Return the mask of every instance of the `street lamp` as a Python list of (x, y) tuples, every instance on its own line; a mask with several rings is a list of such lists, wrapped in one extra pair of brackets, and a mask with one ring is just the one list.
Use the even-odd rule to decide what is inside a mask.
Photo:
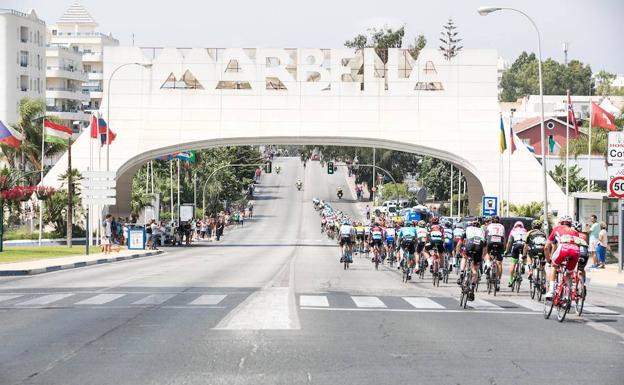
[(478, 8), (479, 15), (486, 16), (496, 11), (505, 10), (513, 11), (519, 13), (528, 19), (536, 31), (538, 47), (538, 66), (539, 88), (541, 107), (541, 116), (540, 125), (541, 129), (540, 133), (541, 137), (541, 158), (543, 177), (543, 201), (544, 229), (547, 229), (548, 221), (547, 175), (545, 152), (545, 140), (544, 117), (544, 104), (543, 91), (542, 68), (541, 41), (541, 36), (538, 28), (536, 24), (526, 13), (514, 8), (502, 7), (483, 6)]
[(116, 72), (120, 69), (127, 66), (134, 65), (140, 66), (147, 69), (152, 67), (152, 63), (144, 63), (132, 62), (119, 65), (119, 66), (114, 69), (108, 79), (107, 86), (107, 108), (106, 141), (106, 149), (107, 147), (106, 156), (106, 171), (110, 171), (110, 157), (109, 159), (110, 152), (110, 148), (109, 144), (110, 140), (110, 109), (111, 99), (110, 94), (111, 86), (111, 82)]

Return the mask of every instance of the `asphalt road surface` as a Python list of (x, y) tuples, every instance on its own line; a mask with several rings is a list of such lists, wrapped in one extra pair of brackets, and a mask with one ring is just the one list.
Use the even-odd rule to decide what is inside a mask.
[[(624, 292), (616, 289), (590, 288), (587, 312), (581, 318), (571, 313), (563, 323), (543, 318), (540, 304), (529, 299), (526, 280), (520, 294), (511, 293), (505, 286), (496, 298), (480, 291), (469, 309), (458, 309), (458, 286), (452, 282), (433, 289), (430, 277), (403, 285), (399, 272), (384, 265), (376, 272), (370, 260), (357, 256), (350, 270), (342, 270), (337, 246), (320, 234), (319, 218), (311, 203), (313, 196), (335, 202), (337, 208), (358, 215), (341, 171), (329, 177), (317, 162), (309, 162), (305, 170), (297, 159), (280, 158), (281, 174), (263, 175), (258, 191), (254, 219), (229, 232), (221, 242), (200, 242), (190, 247), (173, 249), (160, 256), (20, 278), (0, 278), (0, 384), (359, 384), (624, 384)], [(345, 199), (338, 201), (335, 194), (337, 185), (345, 186)], [(305, 183), (301, 192), (294, 187), (297, 176)]]

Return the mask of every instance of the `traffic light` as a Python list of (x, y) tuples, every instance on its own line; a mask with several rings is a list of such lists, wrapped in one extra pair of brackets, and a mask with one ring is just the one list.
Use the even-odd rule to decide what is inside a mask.
[(333, 161), (329, 161), (327, 164), (327, 173), (331, 175), (332, 174), (334, 174), (335, 168), (334, 170), (334, 165)]
[(271, 173), (272, 171), (272, 161), (267, 161), (265, 164), (264, 169), (265, 173)]

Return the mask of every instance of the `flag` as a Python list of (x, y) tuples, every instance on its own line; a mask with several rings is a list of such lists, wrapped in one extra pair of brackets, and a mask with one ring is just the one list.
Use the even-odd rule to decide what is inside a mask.
[(190, 151), (188, 152), (176, 152), (158, 157), (157, 159), (162, 160), (167, 160), (178, 159), (183, 161), (194, 162), (195, 162), (196, 158), (196, 154), (195, 151)]
[(551, 134), (548, 138), (549, 151), (551, 154), (555, 153), (555, 150), (558, 145), (553, 136)]
[[(104, 144), (109, 144), (110, 145), (116, 138), (116, 134), (110, 129), (108, 129), (108, 132), (110, 132), (110, 139), (107, 143), (106, 136), (107, 138), (107, 132), (106, 127), (100, 134), (101, 143), (102, 147)], [(101, 128), (101, 123), (100, 126)]]
[(514, 138), (514, 134), (512, 126), (510, 122), (510, 138), (511, 154), (512, 154), (517, 150)]
[(592, 101), (591, 106), (592, 111), (591, 116), (590, 127), (600, 127), (611, 130), (616, 130), (615, 121), (614, 116), (602, 108), (598, 105)]
[(44, 129), (45, 141), (53, 143), (66, 144), (68, 140), (72, 137), (73, 133), (72, 129), (56, 123), (46, 119), (44, 119)]
[(506, 141), (506, 137), (502, 115), (501, 114), (500, 121), (500, 144), (499, 142), (500, 148), (500, 153), (502, 154), (506, 151), (507, 147)]
[(535, 153), (535, 148), (529, 144), (525, 144), (525, 146), (529, 152), (533, 153), (534, 155)]
[(96, 139), (98, 134), (98, 118), (94, 115), (92, 115), (92, 117), (90, 127), (90, 134), (91, 138)]
[(20, 133), (14, 129), (10, 127), (5, 125), (0, 120), (0, 143), (7, 145), (16, 149), (20, 147), (23, 140), (24, 140), (24, 136)]
[(574, 112), (570, 96), (568, 92), (568, 107), (567, 105), (568, 113), (568, 117), (569, 121), (573, 123), (575, 133), (578, 137), (578, 126), (576, 118)]
[[(101, 144), (102, 145), (106, 144), (107, 124), (103, 118), (99, 118), (93, 115), (90, 125), (91, 128), (90, 133), (91, 138), (97, 138), (99, 133)], [(108, 144), (110, 144), (116, 139), (116, 135), (113, 131), (109, 129), (110, 134), (111, 138)]]

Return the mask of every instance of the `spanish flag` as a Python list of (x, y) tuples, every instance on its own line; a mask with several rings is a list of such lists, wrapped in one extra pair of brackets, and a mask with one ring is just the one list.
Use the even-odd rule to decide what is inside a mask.
[(507, 147), (506, 141), (506, 137), (503, 120), (502, 115), (500, 117), (500, 153), (502, 154), (506, 151)]

